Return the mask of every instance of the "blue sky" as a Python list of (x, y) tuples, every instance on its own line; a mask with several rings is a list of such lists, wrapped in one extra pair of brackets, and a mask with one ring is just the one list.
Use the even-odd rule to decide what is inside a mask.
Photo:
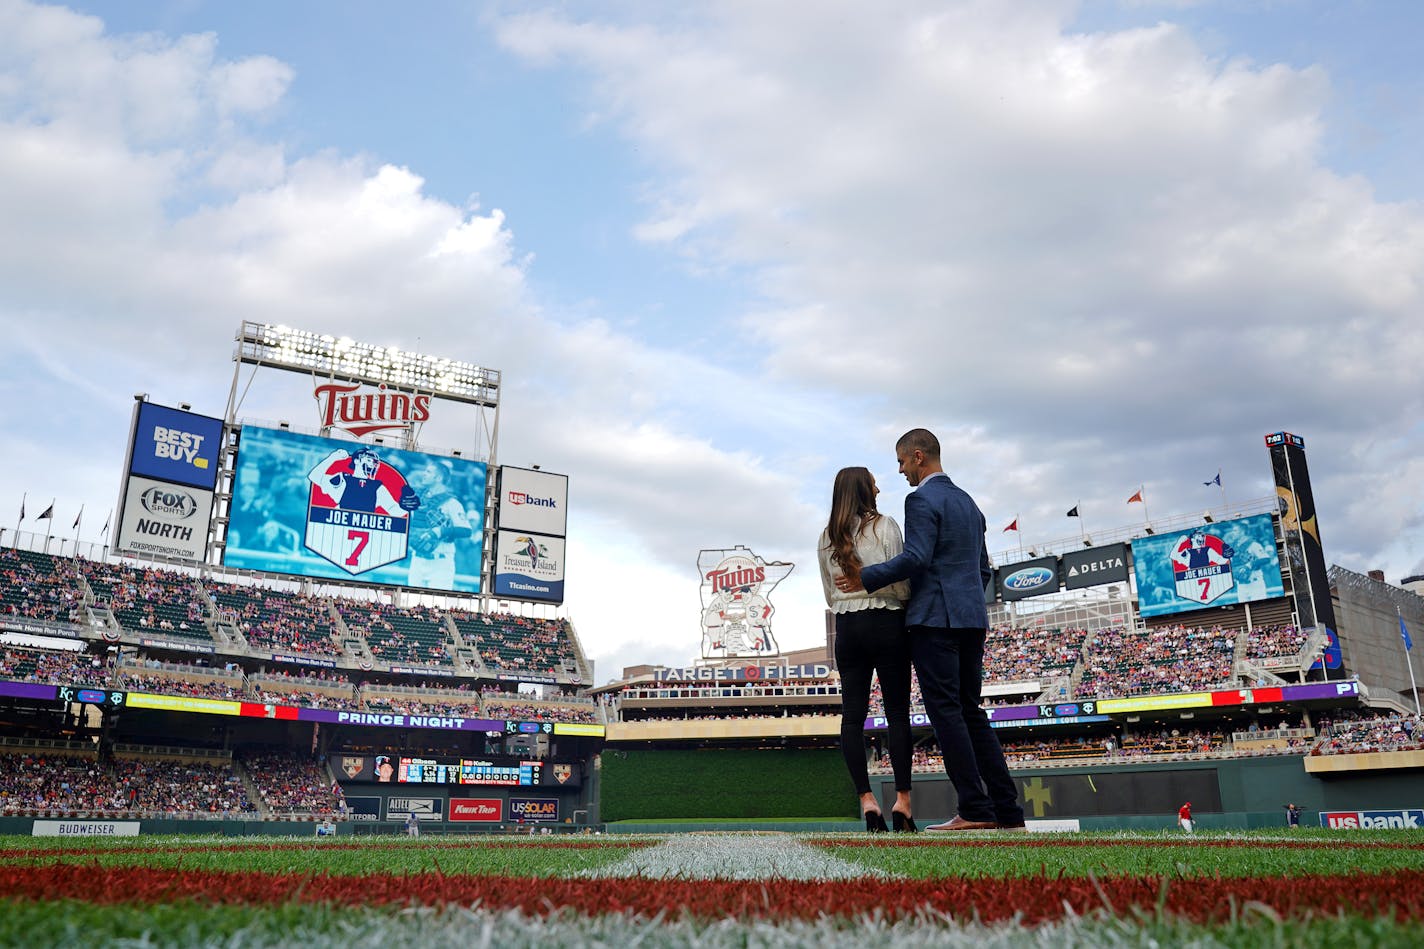
[[(1419, 169), (1424, 78), (1414, 50), (1422, 18), (1415, 3), (1125, 2), (714, 4), (91, 3), (60, 7), (0, 0), (0, 322), (11, 345), (0, 393), (0, 423), (19, 459), (0, 481), (0, 512), (55, 495), (64, 528), (83, 503), (90, 534), (114, 502), (133, 391), (220, 414), (229, 388), (232, 332), (240, 319), (270, 320), (483, 363), (506, 371), (501, 459), (568, 472), (572, 493), (568, 609), (604, 674), (635, 661), (685, 662), (697, 648), (696, 550), (739, 543), (799, 567), (777, 590), (777, 636), (785, 649), (819, 643), (823, 631), (813, 549), (836, 468), (870, 464), (897, 515), (904, 495), (890, 447), (903, 429), (925, 424), (942, 435), (948, 471), (981, 501), (994, 551), (1017, 544), (999, 529), (1017, 515), (1028, 545), (1077, 535), (1063, 511), (1079, 500), (1090, 530), (1130, 525), (1142, 515), (1123, 501), (1143, 484), (1155, 517), (1219, 503), (1201, 483), (1221, 468), (1231, 499), (1270, 493), (1262, 434), (1284, 428), (1306, 437), (1328, 558), (1356, 570), (1383, 568), (1393, 580), (1424, 568), (1424, 386), (1417, 385), (1424, 222)], [(307, 396), (290, 380), (257, 387), (249, 418), (301, 417)]]

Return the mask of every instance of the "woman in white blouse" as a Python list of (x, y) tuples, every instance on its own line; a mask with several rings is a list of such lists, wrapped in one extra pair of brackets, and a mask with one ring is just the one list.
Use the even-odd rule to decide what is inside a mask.
[(904, 619), (904, 604), (910, 594), (906, 582), (869, 594), (863, 590), (847, 593), (837, 590), (833, 579), (847, 566), (861, 567), (891, 559), (903, 550), (902, 532), (894, 519), (877, 511), (878, 488), (871, 473), (864, 467), (843, 468), (835, 478), (829, 519), (818, 545), (820, 573), (827, 603), (836, 618), (835, 656), (842, 689), (841, 747), (869, 832), (884, 831), (888, 828), (869, 783), (863, 727), (868, 713), (872, 674), (878, 674), (888, 728), (886, 740), (898, 793), (891, 813), (896, 831), (915, 831), (910, 802), (912, 751), (909, 714), (911, 656)]

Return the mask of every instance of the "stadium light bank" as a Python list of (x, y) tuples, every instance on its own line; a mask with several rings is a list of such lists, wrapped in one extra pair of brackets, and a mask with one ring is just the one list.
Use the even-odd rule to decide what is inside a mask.
[(238, 331), (236, 360), (241, 364), (278, 368), (355, 382), (429, 392), (440, 398), (491, 408), (498, 407), (501, 372), (452, 359), (421, 354), (283, 326), (244, 320)]

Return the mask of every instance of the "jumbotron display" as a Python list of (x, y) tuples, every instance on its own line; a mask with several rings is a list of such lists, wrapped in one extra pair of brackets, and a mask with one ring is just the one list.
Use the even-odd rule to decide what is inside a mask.
[(1214, 606), (1252, 602), (1285, 595), (1283, 581), (1271, 515), (1258, 515), (1159, 535), (1136, 538), (1132, 542), (1140, 615), (1148, 617)]
[(241, 432), (223, 563), (228, 567), (300, 576), (473, 594), (480, 592), (487, 465), (480, 462), (246, 425)]

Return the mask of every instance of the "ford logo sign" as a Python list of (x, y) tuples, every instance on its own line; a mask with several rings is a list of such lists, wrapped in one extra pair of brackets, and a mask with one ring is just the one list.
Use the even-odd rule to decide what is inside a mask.
[(1055, 572), (1045, 567), (1033, 567), (1019, 570), (1009, 575), (1003, 582), (1005, 588), (1021, 592), (1034, 590), (1047, 586), (1056, 580)]

